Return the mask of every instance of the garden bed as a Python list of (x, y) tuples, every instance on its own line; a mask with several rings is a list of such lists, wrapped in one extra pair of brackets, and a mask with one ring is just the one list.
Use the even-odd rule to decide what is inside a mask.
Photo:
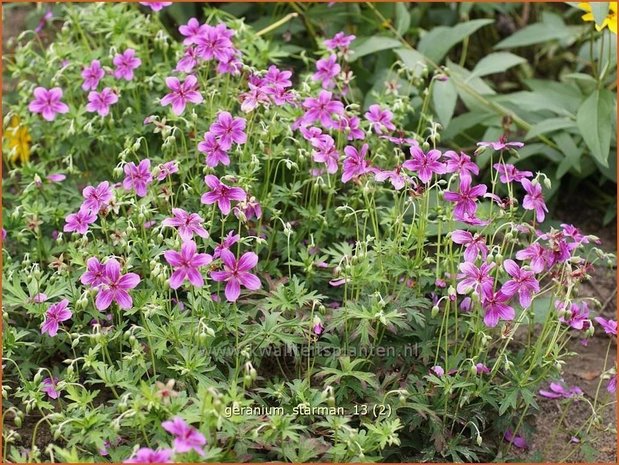
[[(279, 5), (268, 23), (260, 15), (267, 6), (227, 5), (220, 8), (152, 3), (68, 5), (32, 14), (22, 6), (8, 8), (4, 40), (23, 31), (26, 18), (33, 28), (5, 58), (3, 169), (3, 395), (5, 460), (17, 462), (353, 461), (616, 461), (616, 417), (611, 385), (616, 381), (616, 229), (608, 203), (616, 196), (610, 154), (617, 144), (603, 116), (617, 104), (609, 90), (614, 83), (611, 11), (595, 5), (583, 24), (574, 7), (455, 7), (459, 16), (449, 16), (451, 6), (365, 5)], [(523, 28), (552, 27), (566, 57), (578, 51), (577, 78), (554, 75), (552, 54), (529, 67), (523, 57), (503, 51), (482, 55), (489, 36), (499, 49), (545, 57), (546, 47), (528, 52)], [(324, 18), (346, 19), (341, 31)], [(549, 91), (556, 100), (537, 105)], [(378, 31), (360, 29), (362, 18)], [(432, 37), (447, 38), (440, 48)]]

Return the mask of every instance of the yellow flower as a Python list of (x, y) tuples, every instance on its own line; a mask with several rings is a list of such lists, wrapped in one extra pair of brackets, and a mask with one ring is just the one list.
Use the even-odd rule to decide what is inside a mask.
[[(617, 2), (610, 2), (608, 15), (605, 17), (603, 22), (599, 26), (596, 22), (595, 26), (598, 31), (600, 31), (608, 26), (608, 27), (612, 33), (617, 34)], [(587, 13), (581, 17), (585, 21), (591, 21), (595, 22), (595, 20), (590, 3), (588, 2), (578, 3), (578, 7)]]
[(9, 158), (13, 163), (19, 161), (22, 165), (28, 162), (31, 154), (30, 147), (31, 138), (27, 126), (20, 126), (20, 118), (17, 116), (12, 116), (10, 124), (6, 131), (6, 138), (10, 149)]

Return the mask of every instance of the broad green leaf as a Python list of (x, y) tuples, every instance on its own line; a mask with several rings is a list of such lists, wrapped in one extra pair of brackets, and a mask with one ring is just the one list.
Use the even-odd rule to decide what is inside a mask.
[(434, 109), (439, 121), (444, 128), (448, 126), (455, 110), (458, 95), (454, 83), (450, 78), (444, 81), (435, 80), (433, 84), (432, 95), (432, 101)]
[(539, 135), (548, 133), (562, 129), (571, 128), (575, 128), (576, 124), (574, 120), (567, 118), (551, 118), (540, 122), (534, 125), (530, 131), (525, 135), (525, 140), (531, 139)]
[(541, 23), (537, 23), (525, 27), (495, 45), (495, 49), (503, 49), (526, 46), (546, 42), (552, 40), (561, 40), (570, 36), (571, 32), (566, 26), (558, 26)]
[(372, 37), (362, 38), (354, 41), (351, 47), (352, 54), (351, 55), (350, 61), (354, 61), (364, 56), (381, 51), (401, 47), (401, 42), (393, 38), (381, 36), (374, 36)]
[(451, 120), (449, 125), (443, 133), (443, 137), (446, 141), (454, 138), (458, 135), (479, 124), (484, 123), (489, 124), (497, 119), (497, 117), (495, 113), (480, 112), (475, 111), (456, 116)]
[(531, 90), (555, 102), (555, 104), (564, 108), (575, 115), (583, 99), (583, 94), (575, 84), (538, 79), (527, 79), (523, 81)]
[(452, 47), (466, 38), (482, 27), (495, 21), (492, 19), (478, 19), (458, 24), (458, 25), (451, 27), (442, 26), (434, 28), (423, 36), (420, 41), (418, 47), (419, 51), (436, 63), (440, 62)]
[(593, 92), (583, 103), (579, 109), (577, 115), (577, 124), (587, 145), (595, 159), (604, 166), (608, 166), (608, 160), (610, 147), (613, 104), (613, 94), (604, 88)]
[(520, 91), (509, 94), (499, 95), (492, 99), (498, 103), (510, 103), (521, 112), (522, 111), (530, 111), (534, 112), (541, 111), (549, 111), (559, 115), (569, 116), (573, 117), (574, 115), (568, 110), (563, 107), (561, 103), (547, 95), (539, 92)]
[(426, 65), (426, 60), (424, 56), (416, 50), (405, 48), (398, 48), (394, 50), (404, 64), (406, 68), (414, 72), (414, 76), (419, 76), (422, 70)]
[(601, 26), (605, 20), (608, 15), (609, 9), (609, 2), (589, 2), (591, 9), (596, 25)]
[(472, 111), (488, 112), (488, 108), (485, 104), (481, 103), (477, 95), (482, 95), (486, 96), (495, 94), (495, 91), (484, 81), (478, 77), (469, 78), (471, 72), (447, 59), (447, 66), (450, 71), (450, 76), (453, 80), (459, 95), (467, 108)]
[(491, 74), (504, 72), (508, 69), (519, 64), (526, 62), (525, 59), (509, 52), (496, 52), (486, 56), (479, 61), (468, 78), (485, 76)]
[(395, 27), (398, 33), (402, 35), (406, 33), (410, 27), (411, 21), (411, 16), (408, 8), (405, 3), (399, 2), (395, 4)]
[(556, 175), (558, 179), (559, 179), (572, 169), (578, 172), (581, 171), (580, 161), (582, 156), (582, 149), (578, 147), (571, 136), (567, 132), (562, 132), (554, 137), (554, 140), (565, 157), (558, 165)]

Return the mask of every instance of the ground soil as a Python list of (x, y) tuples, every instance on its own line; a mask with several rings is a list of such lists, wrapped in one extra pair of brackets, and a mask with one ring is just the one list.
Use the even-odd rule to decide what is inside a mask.
[[(605, 409), (599, 424), (591, 429), (589, 436), (590, 443), (586, 444), (570, 442), (572, 432), (576, 431), (591, 417), (591, 407), (585, 402), (578, 402), (571, 405), (558, 433), (553, 433), (562, 413), (559, 401), (540, 399), (540, 412), (536, 415), (535, 427), (536, 433), (532, 441), (532, 446), (526, 459), (530, 460), (559, 461), (566, 458), (570, 462), (608, 462), (617, 463), (616, 403)], [(617, 357), (616, 339), (611, 342), (608, 336), (598, 329), (586, 347), (576, 340), (571, 343), (569, 348), (579, 355), (573, 357), (565, 367), (564, 380), (568, 386), (579, 386), (591, 402), (595, 397), (609, 344), (611, 343), (608, 361), (609, 367)], [(606, 251), (616, 253), (617, 237), (617, 229), (615, 221), (608, 225), (602, 225), (603, 214), (591, 206), (587, 201), (592, 197), (585, 192), (581, 191), (558, 201), (553, 217), (579, 227), (584, 233), (597, 235), (602, 241), (601, 247)], [(590, 280), (583, 284), (580, 291), (582, 296), (595, 296), (602, 304), (602, 309), (597, 312), (606, 318), (617, 319), (617, 297), (616, 260), (615, 267), (611, 269), (600, 266), (593, 270)], [(607, 381), (603, 381), (600, 391), (601, 402), (610, 402), (617, 398), (606, 391)]]

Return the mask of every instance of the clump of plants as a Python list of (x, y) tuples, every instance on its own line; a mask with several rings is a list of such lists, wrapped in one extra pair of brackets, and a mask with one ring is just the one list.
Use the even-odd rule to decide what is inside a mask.
[[(616, 370), (609, 359), (597, 398), (589, 401), (578, 388), (560, 382), (569, 339), (591, 337), (597, 302), (577, 292), (593, 266), (604, 266), (614, 258), (597, 248), (598, 239), (569, 225), (545, 227), (547, 177), (507, 163), (524, 144), (515, 140), (480, 141), (474, 154), (442, 149), (440, 126), (429, 109), (430, 87), (448, 78), (443, 73), (397, 68), (399, 79), (414, 85), (412, 95), (400, 93), (396, 82), (376, 95), (376, 102), (364, 110), (354, 98), (354, 76), (347, 65), (354, 37), (340, 32), (306, 54), (307, 68), (291, 71), (265, 38), (270, 28), (256, 32), (237, 20), (212, 9), (205, 24), (193, 19), (179, 28), (182, 43), (166, 34), (157, 16), (164, 2), (145, 8), (130, 3), (63, 7), (63, 24), (53, 43), (44, 48), (27, 32), (8, 67), (17, 83), (18, 97), (6, 115), (3, 254), (4, 459), (14, 461), (104, 461), (129, 463), (211, 461), (327, 461), (504, 460), (527, 445), (538, 396), (590, 403), (591, 422), (570, 433), (584, 443), (600, 410), (613, 404), (603, 394), (616, 388)], [(616, 337), (616, 322), (597, 318), (599, 328)], [(492, 159), (486, 173), (481, 172), (475, 159), (482, 151)], [(478, 181), (489, 173), (490, 184)]]

